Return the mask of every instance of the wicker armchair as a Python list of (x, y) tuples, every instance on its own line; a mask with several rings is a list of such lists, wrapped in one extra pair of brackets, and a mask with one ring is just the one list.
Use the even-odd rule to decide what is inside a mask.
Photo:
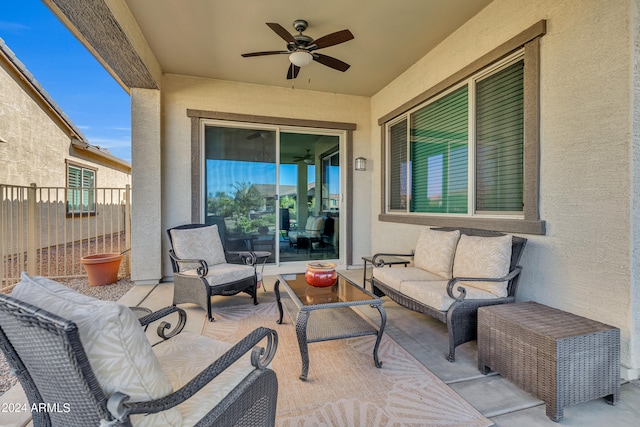
[[(184, 332), (176, 336), (186, 321), (184, 311), (176, 307), (169, 307), (137, 320), (133, 312), (115, 302), (98, 301), (95, 310), (86, 310), (93, 302), (71, 296), (72, 304), (82, 307), (78, 310), (71, 309), (75, 322), (10, 296), (0, 295), (0, 347), (18, 378), (29, 400), (30, 407), (48, 409), (32, 411), (33, 426), (61, 426), (62, 427), (156, 425), (184, 426), (189, 425), (206, 426), (221, 425), (274, 426), (278, 385), (275, 373), (266, 367), (271, 362), (277, 347), (277, 333), (269, 328), (258, 328), (235, 345), (223, 344), (220, 358), (199, 360), (207, 367), (182, 385), (172, 385), (175, 390), (148, 400), (139, 400), (128, 395), (137, 379), (127, 373), (121, 375), (122, 388), (109, 390), (110, 379), (105, 377), (91, 342), (87, 342), (87, 329), (94, 320), (101, 325), (89, 334), (94, 338), (96, 334), (123, 335), (126, 346), (141, 333), (147, 347), (151, 347), (140, 327), (171, 313), (179, 313), (177, 329), (165, 334), (172, 327), (163, 321), (157, 331), (163, 340), (154, 350), (165, 345), (164, 357), (171, 354), (179, 358), (184, 357), (184, 349), (213, 347), (217, 341)], [(116, 355), (108, 363), (132, 363), (127, 356), (139, 354), (135, 349), (117, 349), (128, 354)], [(105, 325), (116, 323), (119, 327), (130, 320), (134, 328), (125, 334), (109, 331)], [(155, 361), (147, 357), (135, 369), (137, 373), (148, 374)], [(236, 386), (228, 384), (230, 372), (234, 369), (241, 369), (241, 376)], [(106, 307), (114, 314), (104, 325), (98, 313)], [(59, 301), (52, 304), (56, 311), (69, 310), (69, 305)], [(128, 370), (113, 366), (108, 373), (112, 377)], [(230, 388), (216, 399), (210, 397), (224, 387)], [(149, 390), (149, 384), (156, 386), (160, 379), (147, 382), (144, 388)], [(266, 349), (255, 346), (266, 338)], [(164, 367), (167, 362), (159, 354), (160, 366)], [(199, 354), (190, 352), (187, 357), (197, 358)], [(253, 366), (235, 368), (244, 362)], [(199, 394), (210, 394), (197, 402)], [(64, 298), (69, 300), (69, 293), (64, 293)], [(104, 345), (99, 351), (105, 352)]]
[(174, 290), (173, 305), (184, 303), (194, 303), (207, 311), (207, 317), (209, 321), (213, 321), (211, 310), (211, 297), (215, 295), (229, 296), (244, 292), (253, 297), (253, 303), (257, 306), (257, 284), (261, 280), (256, 270), (256, 254), (249, 251), (226, 251), (223, 246), (217, 225), (197, 224), (188, 224), (172, 228), (167, 230), (172, 248), (169, 252), (174, 276)]
[[(528, 239), (517, 236), (512, 236), (511, 249), (511, 255), (508, 272), (504, 277), (495, 278), (454, 277), (447, 282), (443, 297), (453, 300), (448, 309), (442, 310), (414, 297), (410, 296), (376, 276), (375, 271), (372, 280), (373, 291), (376, 295), (381, 296), (385, 295), (399, 304), (414, 311), (434, 317), (447, 325), (449, 340), (449, 352), (446, 358), (452, 363), (455, 359), (455, 349), (458, 345), (477, 339), (477, 311), (479, 307), (499, 304), (512, 303), (516, 301), (516, 294), (519, 277), (522, 267), (518, 265), (522, 253)], [(487, 299), (475, 298), (467, 294), (474, 292), (469, 284), (469, 290), (461, 285), (461, 280), (465, 283), (480, 282), (507, 282), (506, 290), (507, 296)], [(470, 228), (443, 227), (432, 229), (439, 231), (450, 231), (459, 230), (461, 234), (465, 234), (469, 236), (490, 237), (506, 236), (504, 233)], [(384, 256), (415, 257), (415, 252), (406, 254), (378, 253), (371, 258), (375, 268), (384, 267)], [(384, 269), (385, 273), (389, 274), (388, 269)]]

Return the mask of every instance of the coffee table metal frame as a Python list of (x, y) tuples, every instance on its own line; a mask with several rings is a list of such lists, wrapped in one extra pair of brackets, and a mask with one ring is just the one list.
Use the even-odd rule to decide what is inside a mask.
[[(305, 382), (308, 376), (309, 362), (308, 344), (310, 343), (371, 335), (377, 336), (373, 351), (373, 358), (376, 367), (380, 368), (382, 364), (378, 358), (378, 350), (386, 322), (386, 313), (382, 305), (384, 301), (368, 291), (350, 281), (338, 272), (338, 280), (333, 286), (325, 288), (315, 288), (307, 284), (303, 274), (285, 274), (279, 275), (274, 286), (279, 314), (277, 323), (281, 324), (283, 319), (283, 310), (280, 295), (280, 285), (282, 285), (298, 309), (298, 313), (296, 317), (296, 333), (302, 360), (302, 372), (299, 378)], [(380, 315), (380, 325), (378, 329), (355, 311), (355, 306), (368, 305), (377, 309)], [(310, 293), (314, 295), (306, 297)]]

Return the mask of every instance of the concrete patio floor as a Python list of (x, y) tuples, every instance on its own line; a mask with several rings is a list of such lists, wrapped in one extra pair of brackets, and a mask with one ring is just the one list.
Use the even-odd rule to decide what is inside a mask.
[[(481, 375), (477, 368), (477, 346), (475, 341), (460, 345), (456, 351), (456, 360), (453, 364), (444, 359), (448, 349), (448, 338), (445, 325), (427, 316), (408, 310), (385, 298), (384, 306), (387, 314), (386, 333), (409, 352), (426, 367), (499, 427), (526, 426), (537, 427), (558, 425), (587, 427), (616, 426), (637, 426), (640, 419), (640, 380), (622, 383), (619, 403), (615, 406), (608, 405), (602, 398), (564, 408), (564, 419), (555, 424), (545, 415), (545, 403), (497, 374)], [(137, 285), (119, 301), (127, 306), (140, 306), (155, 310), (171, 304), (173, 288), (173, 283), (164, 283), (157, 285)], [(199, 334), (205, 315), (204, 310), (189, 304), (180, 306), (186, 310), (188, 319), (185, 329)], [(277, 276), (265, 276), (266, 291), (259, 290), (259, 301), (274, 301), (273, 285)], [(357, 283), (362, 282), (362, 269), (354, 269), (344, 272)], [(379, 319), (378, 312), (366, 306), (362, 311), (376, 323)], [(213, 313), (215, 318), (215, 304), (226, 305), (229, 297), (221, 297), (214, 301)], [(0, 426), (21, 426), (25, 423), (5, 424), (10, 420), (0, 420)], [(2, 398), (16, 398), (13, 388)], [(265, 327), (276, 320), (265, 319)], [(249, 298), (246, 294), (230, 298)]]

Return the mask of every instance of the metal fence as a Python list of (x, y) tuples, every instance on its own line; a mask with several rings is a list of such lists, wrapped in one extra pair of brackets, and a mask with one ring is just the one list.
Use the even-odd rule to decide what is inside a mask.
[(121, 266), (120, 277), (129, 275), (131, 238), (130, 224), (131, 190), (129, 185), (124, 188), (78, 188), (64, 187), (10, 186), (0, 184), (0, 289), (0, 293), (8, 293), (20, 279), (20, 272), (25, 271), (29, 274), (57, 278), (69, 278), (87, 276), (81, 264), (81, 257), (97, 253), (114, 252), (125, 254)]

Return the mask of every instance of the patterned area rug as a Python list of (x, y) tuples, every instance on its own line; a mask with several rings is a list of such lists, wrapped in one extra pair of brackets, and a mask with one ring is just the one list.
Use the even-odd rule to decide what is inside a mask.
[(379, 350), (379, 360), (383, 363), (381, 368), (375, 368), (372, 355), (375, 336), (369, 336), (309, 344), (310, 362), (309, 376), (306, 382), (300, 381), (301, 363), (300, 354), (295, 333), (295, 325), (285, 311), (284, 323), (280, 326), (275, 321), (278, 317), (276, 304), (266, 302), (256, 306), (250, 304), (216, 308), (214, 323), (205, 322), (202, 335), (233, 343), (261, 325), (278, 331), (279, 345), (272, 366), (278, 377), (279, 387), (277, 415), (277, 425), (284, 426), (394, 426), (402, 425), (487, 427), (494, 424), (482, 415), (390, 338), (384, 334)]

